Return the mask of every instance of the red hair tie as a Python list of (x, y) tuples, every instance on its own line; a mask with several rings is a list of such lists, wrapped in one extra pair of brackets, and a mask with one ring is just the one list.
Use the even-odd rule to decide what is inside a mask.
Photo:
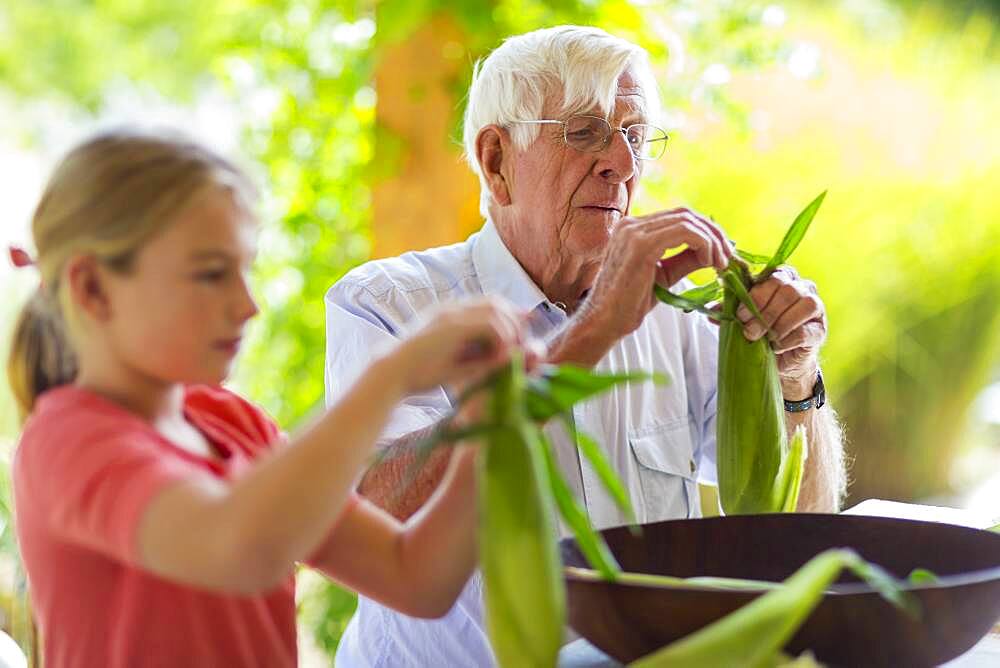
[(35, 266), (36, 263), (28, 253), (28, 252), (21, 248), (16, 246), (9, 246), (8, 250), (11, 263), (17, 268), (22, 268), (31, 266)]

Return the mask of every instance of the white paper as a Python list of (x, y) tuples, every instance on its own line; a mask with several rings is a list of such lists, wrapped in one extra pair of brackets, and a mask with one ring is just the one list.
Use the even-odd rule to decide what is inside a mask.
[(986, 529), (1000, 523), (1000, 518), (991, 517), (979, 512), (962, 509), (939, 506), (922, 505), (877, 499), (868, 499), (844, 511), (843, 514), (885, 517), (939, 522), (981, 529)]

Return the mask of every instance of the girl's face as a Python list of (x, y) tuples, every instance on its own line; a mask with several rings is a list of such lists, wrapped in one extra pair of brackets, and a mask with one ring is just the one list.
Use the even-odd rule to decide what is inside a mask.
[(226, 378), (238, 351), (246, 323), (259, 311), (249, 289), (247, 274), (256, 253), (256, 221), (235, 203), (230, 193), (220, 189), (208, 191), (178, 215), (176, 219), (140, 249), (129, 272), (122, 274), (108, 272), (107, 293), (109, 316), (106, 323), (112, 349), (123, 364), (154, 381), (217, 384)]

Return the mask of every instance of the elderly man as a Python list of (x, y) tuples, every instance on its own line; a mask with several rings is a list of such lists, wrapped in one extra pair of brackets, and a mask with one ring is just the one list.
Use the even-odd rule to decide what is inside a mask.
[[(668, 387), (636, 383), (574, 408), (576, 426), (597, 439), (627, 487), (641, 523), (701, 514), (697, 481), (715, 481), (717, 329), (706, 317), (655, 304), (653, 285), (673, 286), (698, 267), (725, 268), (733, 247), (716, 223), (681, 207), (632, 218), (628, 211), (645, 162), (662, 154), (667, 135), (653, 124), (659, 112), (657, 90), (643, 49), (595, 28), (557, 27), (510, 38), (479, 65), (469, 92), (464, 131), (466, 157), (481, 180), (484, 227), (463, 243), (369, 263), (349, 273), (327, 293), (328, 354), (326, 379), (330, 399), (352, 384), (372, 349), (397, 336), (417, 314), (439, 302), (482, 292), (502, 295), (529, 313), (531, 330), (546, 343), (549, 361), (574, 363), (605, 371), (660, 370), (674, 380)], [(442, 620), (416, 620), (388, 610), (363, 597), (338, 651), (337, 666), (487, 666), (493, 663), (483, 620), (480, 578), (473, 576), (453, 609)], [(784, 398), (796, 402), (815, 396), (822, 386), (816, 357), (827, 332), (824, 308), (812, 284), (785, 268), (751, 293), (770, 326), (768, 333), (744, 312), (744, 333), (750, 340), (768, 335), (778, 356)], [(413, 514), (431, 493), (447, 463), (445, 454), (428, 465), (412, 486), (400, 489), (411, 460), (406, 449), (450, 410), (454, 396), (443, 388), (413, 397), (395, 413), (382, 442), (400, 455), (366, 475), (360, 491), (400, 518)], [(788, 429), (805, 424), (810, 444), (799, 509), (834, 512), (845, 488), (840, 433), (830, 406), (785, 413)], [(598, 528), (622, 524), (625, 520), (564, 430), (547, 426), (560, 466)], [(665, 250), (683, 245), (687, 249), (662, 261)]]

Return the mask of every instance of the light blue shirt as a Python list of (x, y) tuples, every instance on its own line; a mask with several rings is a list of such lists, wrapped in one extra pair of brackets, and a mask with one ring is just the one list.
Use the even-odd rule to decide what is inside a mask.
[[(594, 368), (598, 372), (664, 371), (672, 381), (664, 387), (645, 382), (625, 385), (573, 408), (576, 426), (599, 442), (628, 490), (640, 523), (701, 515), (697, 481), (715, 484), (715, 442), (717, 330), (706, 318), (661, 305), (654, 308), (636, 331), (620, 340)], [(369, 364), (373, 351), (392, 344), (411, 326), (417, 315), (438, 303), (480, 294), (500, 294), (531, 315), (529, 324), (534, 336), (548, 338), (566, 322), (567, 315), (540, 291), (507, 248), (490, 221), (463, 243), (366, 263), (347, 274), (330, 289), (325, 297), (327, 328), (326, 388), (328, 405), (344, 393)], [(481, 577), (474, 574), (449, 613), (438, 620), (420, 620), (403, 615), (362, 597), (337, 651), (336, 664), (339, 668), (469, 667), (494, 665), (483, 618)], [(624, 524), (626, 520), (562, 426), (554, 423), (546, 428), (562, 472), (598, 529)], [(426, 428), (446, 415), (452, 404), (443, 388), (409, 397), (393, 414), (379, 441), (384, 445)]]

